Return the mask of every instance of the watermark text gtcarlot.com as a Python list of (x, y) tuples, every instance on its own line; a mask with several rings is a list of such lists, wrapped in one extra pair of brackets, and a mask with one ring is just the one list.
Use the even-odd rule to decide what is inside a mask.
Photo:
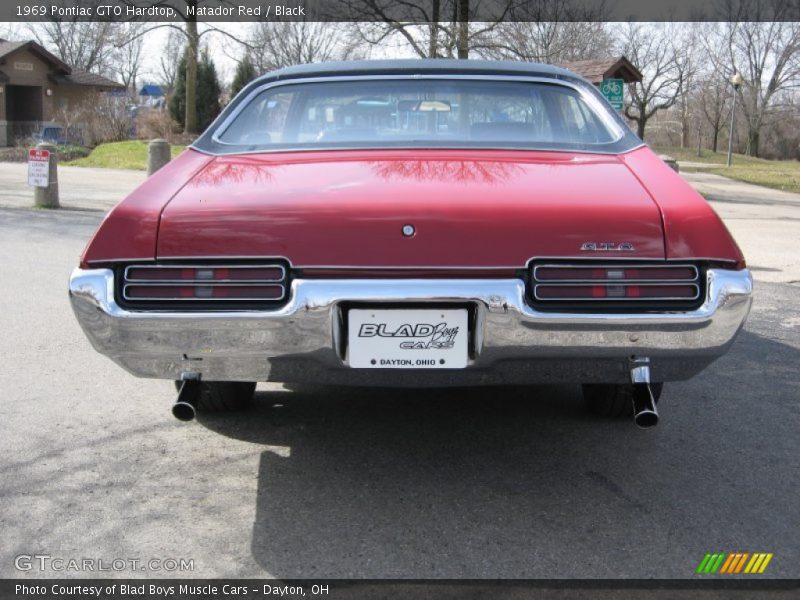
[(15, 557), (14, 562), (15, 568), (20, 571), (59, 572), (194, 572), (194, 559), (176, 558), (153, 558), (149, 559), (135, 558), (78, 558), (60, 557), (43, 554), (22, 554)]

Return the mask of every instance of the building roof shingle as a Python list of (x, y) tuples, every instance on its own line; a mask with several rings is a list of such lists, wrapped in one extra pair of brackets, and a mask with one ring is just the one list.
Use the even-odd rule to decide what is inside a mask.
[(26, 44), (26, 42), (13, 42), (0, 38), (0, 59), (7, 55), (15, 51)]
[(58, 72), (52, 79), (58, 83), (70, 85), (78, 85), (111, 88), (123, 88), (123, 85), (104, 76), (84, 71), (73, 69), (39, 44), (32, 40), (26, 41), (11, 41), (0, 38), (0, 59), (20, 50), (29, 50), (47, 62), (55, 66)]
[(598, 84), (607, 78), (619, 77), (627, 82), (642, 81), (642, 73), (624, 56), (619, 57), (613, 57), (575, 61), (563, 63), (559, 66), (570, 70), (580, 75), (594, 84)]

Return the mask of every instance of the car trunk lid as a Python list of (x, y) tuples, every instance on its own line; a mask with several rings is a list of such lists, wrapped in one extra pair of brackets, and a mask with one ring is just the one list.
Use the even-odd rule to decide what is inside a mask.
[(664, 245), (660, 211), (634, 176), (615, 156), (554, 152), (479, 150), (343, 150), (226, 156), (216, 158), (190, 180), (162, 211), (156, 252), (159, 259), (284, 257), (295, 267), (420, 267), (520, 268), (532, 258), (609, 257), (664, 259)]

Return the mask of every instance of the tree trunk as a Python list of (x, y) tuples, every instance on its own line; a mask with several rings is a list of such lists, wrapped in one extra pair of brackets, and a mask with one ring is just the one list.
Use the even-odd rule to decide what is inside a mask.
[[(199, 39), (196, 15), (187, 15), (186, 26), (186, 34), (188, 43), (187, 50), (186, 73), (186, 98), (184, 130), (188, 133), (197, 133), (198, 128), (197, 111), (197, 72), (199, 45)], [(196, 8), (197, 0), (189, 0), (187, 4)]]
[(428, 58), (437, 58), (439, 55), (439, 46), (438, 42), (439, 38), (439, 30), (438, 30), (440, 18), (440, 0), (433, 0), (431, 18), (433, 19), (429, 25), (430, 30)]
[(458, 0), (457, 47), (457, 55), (459, 59), (467, 59), (469, 56), (469, 0)]
[(685, 100), (681, 100), (681, 107), (681, 149), (685, 149), (688, 145), (689, 141), (689, 132), (688, 113), (688, 109)]
[(640, 139), (644, 142), (644, 136), (646, 123), (646, 119), (643, 114), (637, 122), (637, 134)]
[(697, 133), (697, 156), (701, 158), (702, 152), (702, 134), (701, 125), (699, 121), (698, 120)]
[(719, 128), (715, 127), (713, 130), (712, 147), (713, 152), (716, 153), (718, 148), (718, 146)]
[(748, 153), (750, 156), (757, 157), (759, 156), (759, 149), (760, 133), (759, 129), (749, 130), (748, 143)]

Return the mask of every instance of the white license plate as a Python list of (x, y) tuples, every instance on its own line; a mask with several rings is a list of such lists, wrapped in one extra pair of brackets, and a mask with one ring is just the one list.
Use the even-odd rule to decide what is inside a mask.
[(351, 309), (348, 313), (348, 358), (350, 366), (356, 368), (456, 369), (466, 368), (468, 356), (468, 311), (464, 309)]

